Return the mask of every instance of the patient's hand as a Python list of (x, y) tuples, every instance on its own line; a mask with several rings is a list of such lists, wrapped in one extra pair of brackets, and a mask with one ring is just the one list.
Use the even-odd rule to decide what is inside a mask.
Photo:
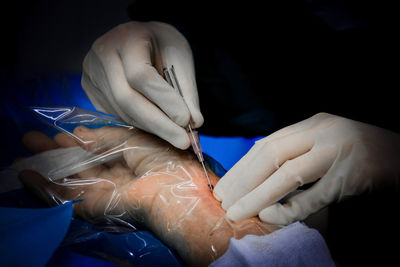
[[(84, 127), (77, 127), (74, 133), (78, 141), (64, 134), (57, 135), (53, 140), (36, 132), (27, 134), (24, 138), (24, 143), (28, 148), (46, 147), (50, 148), (80, 146), (99, 155), (120, 151), (122, 157), (86, 170), (69, 177), (51, 182), (37, 174), (26, 172), (21, 174), (22, 181), (50, 203), (54, 202), (54, 198), (62, 200), (85, 199), (75, 204), (74, 209), (77, 216), (93, 222), (125, 222), (150, 229), (163, 241), (178, 252), (189, 265), (206, 265), (224, 253), (231, 237), (240, 238), (246, 234), (267, 234), (276, 228), (260, 223), (255, 217), (239, 223), (233, 223), (224, 218), (225, 212), (209, 190), (202, 168), (191, 153), (179, 150), (158, 138), (135, 129), (131, 130), (119, 127), (105, 127), (95, 130), (90, 130)], [(211, 180), (214, 186), (218, 178), (209, 171)]]

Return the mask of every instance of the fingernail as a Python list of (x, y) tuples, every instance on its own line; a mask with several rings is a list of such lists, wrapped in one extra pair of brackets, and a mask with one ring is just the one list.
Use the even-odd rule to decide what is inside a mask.
[(79, 127), (75, 128), (75, 131), (74, 131), (76, 135), (80, 138), (85, 138), (85, 135), (86, 137), (89, 129), (85, 127), (81, 126), (77, 126)]
[(87, 132), (88, 130), (89, 129), (83, 126), (78, 126), (76, 129), (77, 131), (82, 132)]
[(217, 191), (216, 193), (215, 187), (214, 186), (213, 194), (215, 199), (221, 202), (222, 200), (221, 196), (220, 198)]

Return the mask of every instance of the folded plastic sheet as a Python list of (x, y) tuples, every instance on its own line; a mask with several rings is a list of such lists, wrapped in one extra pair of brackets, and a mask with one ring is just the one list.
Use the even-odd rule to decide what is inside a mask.
[(178, 257), (149, 231), (142, 230), (138, 231), (114, 234), (98, 228), (91, 224), (72, 217), (72, 219), (68, 234), (62, 244), (62, 248), (69, 248), (85, 255), (111, 260), (119, 266), (182, 266)]
[[(56, 74), (46, 75), (28, 80), (21, 81), (19, 77), (12, 83), (7, 84), (8, 88), (4, 91), (8, 93), (2, 97), (1, 118), (3, 127), (8, 131), (2, 131), (3, 149), (7, 153), (2, 153), (1, 160), (1, 167), (8, 166), (15, 158), (23, 156), (28, 157), (30, 154), (26, 152), (20, 141), (23, 133), (29, 130), (39, 130), (52, 138), (61, 131), (55, 127), (45, 127), (32, 117), (32, 114), (21, 112), (19, 108), (15, 109), (15, 106), (25, 106), (38, 105), (47, 106), (51, 105), (64, 106), (76, 105), (91, 111), (95, 110), (80, 86), (80, 73), (76, 74), (66, 74)], [(229, 149), (234, 147), (238, 149), (228, 154), (220, 154), (215, 141), (212, 137), (205, 137), (201, 139), (205, 151), (214, 154), (216, 153), (225, 168), (229, 168), (238, 159), (242, 156), (241, 151), (247, 151), (253, 142), (246, 140), (240, 140), (237, 142), (229, 143)], [(56, 254), (60, 254), (65, 258), (59, 259), (52, 259), (51, 262), (57, 266), (61, 261), (64, 265), (70, 263), (75, 266), (80, 266), (91, 261), (90, 257), (84, 258), (67, 249), (71, 248), (79, 253), (72, 241), (68, 247), (62, 246), (56, 251), (63, 251)], [(12, 192), (3, 195), (7, 197), (8, 203), (1, 203), (7, 206), (38, 208), (34, 204), (36, 199), (26, 198), (26, 193), (22, 191), (17, 190)], [(205, 155), (208, 165), (218, 176), (222, 176), (225, 171), (220, 165)], [(103, 266), (104, 262), (92, 260), (92, 264)], [(109, 233), (101, 228), (97, 228), (99, 233)], [(147, 244), (151, 245), (153, 243), (148, 238), (144, 238)], [(163, 258), (163, 254), (151, 254), (155, 257)], [(16, 189), (22, 185), (15, 180), (17, 184)], [(107, 256), (102, 258), (112, 258), (113, 254)], [(44, 241), (47, 236), (43, 234), (42, 238)], [(87, 251), (91, 249), (91, 246), (86, 246)], [(84, 222), (74, 218), (75, 222)], [(221, 143), (217, 141), (218, 147), (221, 147)], [(50, 126), (52, 120), (47, 120)], [(131, 234), (128, 232), (119, 235)], [(227, 138), (228, 143), (232, 138)], [(135, 232), (142, 232), (140, 229)], [(95, 233), (90, 236), (95, 237)], [(96, 227), (92, 224), (88, 224), (94, 227)], [(96, 254), (96, 251), (90, 255)], [(73, 262), (75, 257), (77, 261)], [(87, 238), (88, 241), (93, 239)], [(162, 246), (167, 249), (165, 245)]]
[[(0, 195), (0, 206), (5, 207), (0, 209), (0, 215), (2, 219), (1, 232), (8, 235), (1, 235), (1, 244), (8, 249), (2, 249), (1, 261), (16, 266), (42, 266), (56, 250), (56, 257), (52, 259), (53, 265), (61, 261), (57, 256), (61, 257), (77, 258), (81, 261), (82, 257), (76, 256), (75, 252), (105, 259), (117, 261), (130, 266), (180, 266), (178, 257), (172, 253), (170, 249), (157, 239), (151, 232), (143, 230), (133, 231), (129, 229), (119, 228), (120, 233), (116, 234), (73, 217), (70, 209), (70, 216), (65, 216), (66, 207), (72, 208), (69, 201), (55, 208), (48, 208), (40, 202), (34, 199), (23, 190), (15, 190)], [(53, 108), (38, 110), (32, 109), (47, 124), (35, 128), (51, 134), (55, 128), (60, 132), (70, 129), (70, 125), (80, 122), (91, 128), (97, 128), (109, 125), (118, 126), (121, 121), (109, 116), (103, 116), (99, 113), (73, 108)], [(2, 176), (9, 181), (2, 180), (2, 184), (9, 190), (22, 187), (17, 177), (18, 173), (25, 169), (40, 169), (43, 174), (52, 171), (52, 166), (60, 162), (59, 157), (63, 157), (63, 164), (71, 165), (81, 160), (74, 151), (76, 147), (66, 154), (56, 150), (45, 152), (12, 165), (12, 169), (6, 169)], [(31, 233), (35, 241), (46, 245), (44, 246), (33, 245), (25, 257), (17, 257), (21, 252), (22, 244), (35, 244), (31, 242), (24, 242), (26, 232)], [(217, 162), (207, 155), (206, 160), (209, 167), (222, 175), (225, 171)], [(92, 263), (99, 264), (99, 260), (85, 258)], [(41, 219), (32, 221), (32, 217)], [(74, 265), (82, 264), (74, 261)], [(59, 119), (66, 115), (63, 121)], [(63, 253), (57, 253), (60, 249)], [(12, 243), (8, 242), (12, 238)], [(28, 228), (26, 222), (29, 222)]]
[[(204, 196), (203, 186), (207, 188), (206, 181), (193, 154), (176, 150), (161, 140), (122, 123), (114, 117), (73, 107), (55, 108), (43, 108), (35, 107), (31, 109), (44, 122), (59, 132), (53, 140), (37, 133), (26, 139), (25, 143), (57, 142), (59, 148), (43, 151), (32, 157), (15, 163), (11, 169), (20, 174), (25, 168), (36, 171), (35, 175), (23, 176), (24, 184), (49, 204), (62, 205), (72, 200), (83, 200), (75, 205), (75, 217), (71, 229), (63, 244), (88, 255), (105, 258), (118, 263), (128, 263), (138, 265), (153, 264), (162, 259), (163, 265), (174, 266), (179, 265), (179, 256), (186, 262), (200, 257), (202, 264), (209, 262), (221, 255), (229, 242), (229, 236), (234, 236), (239, 238), (250, 231), (256, 234), (270, 233), (272, 227), (255, 220), (248, 224), (234, 225), (224, 218), (224, 212), (219, 207), (217, 221), (206, 217), (208, 208), (218, 206), (206, 204), (210, 201), (215, 201), (208, 191)], [(183, 232), (189, 233), (187, 226), (200, 216), (206, 226), (210, 223), (209, 233), (198, 233), (205, 237), (202, 244), (193, 243), (188, 245), (176, 239)], [(225, 169), (206, 155), (207, 166), (212, 174), (215, 184), (218, 175), (223, 176)], [(150, 197), (156, 197), (161, 213), (153, 213), (154, 205), (146, 201)], [(160, 240), (171, 245), (174, 252), (165, 246)], [(183, 237), (185, 241), (195, 239), (192, 237)], [(219, 244), (225, 237), (226, 245)], [(153, 234), (142, 229), (150, 229), (157, 238)], [(177, 208), (171, 210), (171, 205)], [(218, 238), (224, 233), (224, 238)], [(192, 217), (193, 212), (198, 215)], [(122, 178), (117, 176), (122, 173)]]

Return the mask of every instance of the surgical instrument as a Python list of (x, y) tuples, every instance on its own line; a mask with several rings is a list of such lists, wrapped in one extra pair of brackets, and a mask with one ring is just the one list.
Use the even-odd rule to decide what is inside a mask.
[[(200, 140), (198, 134), (198, 132), (193, 130), (193, 128), (190, 122), (189, 123), (186, 129), (188, 131), (192, 148), (202, 166), (206, 176), (210, 190), (214, 190), (209, 177), (204, 163), (204, 159), (201, 146), (200, 144)], [(175, 73), (174, 66), (172, 65), (169, 67), (163, 69), (167, 81), (171, 86), (177, 90), (182, 97), (183, 99), (183, 95)]]

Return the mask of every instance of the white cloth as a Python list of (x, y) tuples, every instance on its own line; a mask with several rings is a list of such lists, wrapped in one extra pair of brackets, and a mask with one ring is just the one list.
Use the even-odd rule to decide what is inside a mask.
[[(42, 176), (48, 178), (51, 174), (52, 179), (56, 179), (68, 176), (77, 172), (75, 169), (68, 168), (68, 166), (75, 166), (80, 163), (93, 156), (94, 155), (77, 146), (76, 147), (64, 148), (60, 148), (46, 151), (35, 155), (31, 157), (20, 160), (14, 163), (8, 168), (0, 172), (0, 193), (2, 193), (24, 187), (17, 177), (20, 171), (27, 170), (33, 170), (41, 174)], [(62, 172), (55, 172), (61, 168), (65, 171)]]
[(232, 238), (228, 249), (224, 255), (223, 255), (214, 262), (209, 265), (213, 267), (271, 266), (273, 267), (296, 266), (330, 267), (335, 265), (332, 259), (328, 248), (323, 238), (317, 230), (308, 227), (300, 222), (296, 222), (270, 234), (262, 236), (248, 235), (239, 240)]

